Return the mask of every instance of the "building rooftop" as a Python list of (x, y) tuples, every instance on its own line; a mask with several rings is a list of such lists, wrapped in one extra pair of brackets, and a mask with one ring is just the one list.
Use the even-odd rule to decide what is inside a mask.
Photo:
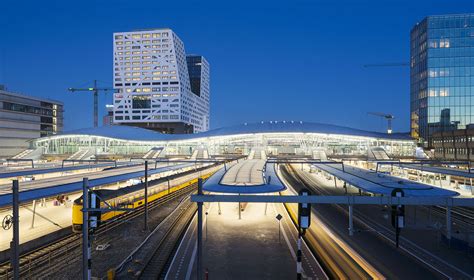
[(13, 96), (18, 97), (26, 98), (35, 100), (53, 103), (57, 103), (58, 104), (63, 105), (63, 102), (57, 100), (46, 98), (36, 96), (20, 93), (10, 91), (5, 85), (0, 85), (0, 94), (4, 94)]
[(137, 127), (115, 125), (96, 128), (88, 128), (69, 131), (61, 133), (60, 135), (89, 135), (136, 141), (158, 141), (181, 140), (188, 140), (200, 138), (246, 134), (275, 133), (308, 133), (331, 134), (373, 138), (395, 140), (412, 140), (408, 133), (395, 133), (391, 134), (367, 131), (329, 124), (316, 123), (299, 121), (273, 121), (271, 122), (248, 123), (215, 129), (204, 132), (192, 134), (165, 134)]

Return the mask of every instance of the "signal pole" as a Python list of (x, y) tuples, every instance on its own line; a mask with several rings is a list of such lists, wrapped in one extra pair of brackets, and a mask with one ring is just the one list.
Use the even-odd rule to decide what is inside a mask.
[(83, 270), (82, 268), (83, 275), (82, 279), (87, 280), (91, 279), (91, 260), (90, 258), (91, 254), (89, 234), (89, 201), (88, 178), (83, 178), (83, 206), (82, 213), (83, 217), (82, 232), (83, 242), (82, 246)]
[(20, 279), (19, 262), (19, 180), (13, 180), (12, 190), (13, 198), (13, 237), (10, 248), (11, 248), (11, 257), (12, 257), (11, 261), (13, 269), (13, 279)]

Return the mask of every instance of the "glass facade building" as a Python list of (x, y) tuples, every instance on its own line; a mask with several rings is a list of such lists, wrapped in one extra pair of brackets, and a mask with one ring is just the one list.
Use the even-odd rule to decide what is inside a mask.
[(411, 136), (428, 146), (432, 146), (431, 135), (436, 132), (451, 131), (457, 129), (464, 129), (469, 124), (474, 123), (474, 14), (462, 14), (458, 15), (451, 15), (429, 16), (415, 25), (411, 31), (410, 62), (410, 120)]

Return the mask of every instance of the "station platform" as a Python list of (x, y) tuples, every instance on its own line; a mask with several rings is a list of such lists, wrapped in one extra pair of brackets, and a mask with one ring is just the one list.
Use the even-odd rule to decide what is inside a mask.
[[(205, 204), (203, 212), (208, 214), (204, 216), (203, 241), (203, 269), (208, 272), (209, 279), (292, 279), (296, 277), (296, 253), (295, 255), (297, 233), (281, 204), (250, 203), (245, 206), (239, 217), (239, 203), (212, 203)], [(165, 279), (196, 279), (196, 254), (197, 250), (196, 243), (197, 233), (196, 216), (184, 237), (171, 264)], [(305, 279), (326, 279), (317, 262), (309, 252), (308, 248), (304, 244), (303, 253), (303, 266)], [(281, 223), (281, 232), (279, 236), (279, 223), (276, 217), (280, 213), (283, 217)]]
[[(62, 205), (55, 206), (53, 200), (45, 201), (43, 202), (38, 200), (35, 207), (33, 203), (21, 206), (19, 214), (20, 236), (20, 244), (36, 239), (55, 231), (72, 226), (71, 225), (72, 213), (72, 202), (82, 194), (79, 193), (69, 195), (69, 201)], [(10, 247), (10, 242), (12, 239), (13, 229), (5, 230), (0, 227), (0, 251), (4, 251)], [(7, 214), (11, 215), (11, 211), (4, 210), (0, 212), (0, 218), (3, 219)], [(33, 219), (33, 213), (34, 209), (36, 213)]]
[[(82, 185), (78, 184), (80, 189), (71, 189), (68, 191), (45, 196), (40, 196), (46, 192), (39, 190), (37, 192), (39, 197), (29, 202), (23, 202), (20, 206), (19, 221), (20, 219), (20, 244), (33, 240), (71, 226), (72, 224), (72, 204), (74, 200), (82, 195)], [(183, 164), (185, 165), (176, 165), (154, 169), (159, 176), (166, 176), (180, 169), (185, 170), (189, 170), (193, 165)], [(0, 227), (0, 252), (9, 248), (12, 237), (12, 229), (6, 230)], [(55, 199), (46, 200), (41, 198), (50, 197), (54, 197), (59, 194), (64, 195), (68, 197), (67, 202), (58, 206), (54, 206)], [(7, 215), (12, 215), (11, 202), (4, 209), (0, 210), (0, 221)], [(57, 186), (46, 189), (59, 190)], [(116, 188), (116, 184), (108, 187)], [(33, 211), (35, 211), (34, 222), (33, 221)], [(141, 174), (140, 171), (137, 176)], [(93, 183), (95, 181), (89, 181)]]

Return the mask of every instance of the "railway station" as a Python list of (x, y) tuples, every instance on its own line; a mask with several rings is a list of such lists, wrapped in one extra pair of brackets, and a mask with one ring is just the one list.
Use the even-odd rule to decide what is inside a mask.
[[(473, 199), (470, 162), (442, 162), (418, 156), (416, 143), (406, 135), (370, 132), (331, 125), (293, 121), (274, 121), (270, 122), (250, 123), (193, 134), (164, 134), (136, 127), (116, 126), (80, 130), (34, 139), (29, 148), (11, 159), (3, 162), (0, 173), (0, 213), (4, 232), (0, 239), (0, 279), (11, 279), (13, 267), (9, 260), (14, 250), (20, 255), (20, 270), (25, 276), (41, 272), (38, 277), (53, 278), (61, 262), (54, 264), (48, 260), (68, 257), (74, 259), (64, 277), (75, 278), (84, 271), (81, 253), (85, 217), (92, 254), (92, 276), (118, 279), (179, 276), (178, 279), (196, 279), (203, 273), (225, 278), (225, 267), (234, 263), (233, 270), (243, 277), (262, 277), (271, 271), (281, 275), (291, 275), (291, 267), (300, 266), (305, 277), (315, 279), (349, 278), (353, 279), (390, 277), (393, 272), (376, 261), (377, 257), (389, 251), (393, 253), (388, 263), (409, 263), (410, 259), (382, 239), (395, 240), (395, 236), (389, 229), (392, 203), (400, 203), (405, 219), (400, 243), (416, 263), (404, 272), (408, 275), (416, 270), (425, 276), (453, 275), (457, 276), (471, 273), (449, 267), (436, 272), (418, 259), (427, 259), (414, 251), (428, 252), (440, 244), (454, 244), (469, 251), (474, 239), (470, 233), (474, 216), (471, 206)], [(302, 238), (298, 225), (300, 192), (305, 190), (311, 192), (312, 206), (311, 225)], [(12, 247), (14, 195), (12, 191), (12, 180), (18, 181), (19, 231), (18, 247)], [(410, 249), (420, 236), (421, 231), (440, 234), (439, 241)], [(459, 251), (447, 248), (439, 251), (428, 266), (444, 267), (443, 258)], [(252, 255), (251, 262), (239, 262), (243, 255)], [(256, 274), (252, 270), (256, 265), (268, 268)], [(84, 210), (84, 193), (88, 195), (89, 210)], [(303, 260), (298, 264), (298, 250), (302, 250)], [(200, 181), (202, 194), (195, 195)], [(402, 195), (392, 201), (393, 194), (397, 192)], [(353, 239), (363, 245), (353, 247)], [(258, 259), (258, 252), (269, 257)], [(404, 232), (414, 240), (404, 239)]]

